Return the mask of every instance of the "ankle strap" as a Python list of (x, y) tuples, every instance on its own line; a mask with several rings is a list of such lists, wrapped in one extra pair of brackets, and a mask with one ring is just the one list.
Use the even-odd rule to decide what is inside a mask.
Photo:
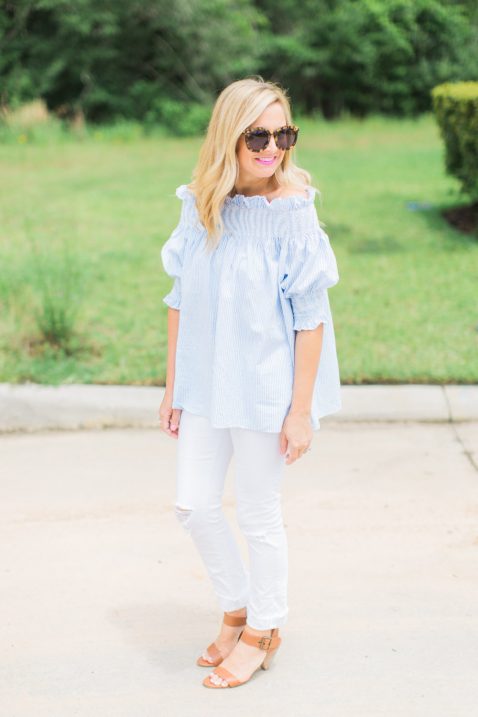
[(273, 628), (271, 636), (255, 636), (245, 630), (242, 633), (240, 639), (241, 640), (250, 645), (257, 647), (266, 651), (272, 650), (279, 646), (281, 642), (278, 632), (278, 628)]
[(223, 618), (224, 624), (231, 626), (242, 626), (246, 624), (247, 618), (246, 616), (236, 616), (230, 615), (225, 612)]

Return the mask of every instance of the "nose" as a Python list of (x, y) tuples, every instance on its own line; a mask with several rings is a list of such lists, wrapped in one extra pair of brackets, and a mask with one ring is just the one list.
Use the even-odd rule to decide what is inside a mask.
[(274, 135), (272, 134), (271, 134), (268, 146), (267, 145), (266, 149), (272, 149), (272, 150), (275, 154), (278, 150), (278, 148), (276, 144)]

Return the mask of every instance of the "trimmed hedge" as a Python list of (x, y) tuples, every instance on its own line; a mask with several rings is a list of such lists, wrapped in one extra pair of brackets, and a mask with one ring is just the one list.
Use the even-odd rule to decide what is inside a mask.
[(447, 172), (458, 178), (461, 184), (463, 191), (471, 196), (473, 200), (478, 200), (478, 82), (459, 82), (455, 83), (444, 83), (436, 86), (431, 91), (433, 107), (440, 131), (445, 143), (445, 160)]

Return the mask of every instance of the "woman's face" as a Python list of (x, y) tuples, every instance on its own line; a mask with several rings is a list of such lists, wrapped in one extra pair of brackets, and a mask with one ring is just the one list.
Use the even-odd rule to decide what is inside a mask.
[[(253, 152), (248, 149), (245, 140), (245, 136), (241, 135), (238, 145), (237, 154), (239, 165), (241, 183), (252, 182), (272, 176), (282, 161), (286, 150), (282, 150), (277, 148), (274, 137), (272, 135), (268, 146), (265, 149), (258, 152)], [(287, 124), (286, 116), (280, 102), (277, 101), (268, 106), (264, 111), (250, 126), (253, 127), (264, 127), (271, 132)]]

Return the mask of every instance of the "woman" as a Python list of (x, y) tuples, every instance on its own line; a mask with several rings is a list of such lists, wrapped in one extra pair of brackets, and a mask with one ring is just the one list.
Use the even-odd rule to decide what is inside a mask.
[[(341, 409), (340, 384), (333, 325), (327, 290), (339, 281), (336, 260), (327, 235), (321, 228), (314, 205), (315, 189), (310, 183), (310, 174), (294, 164), (293, 152), (299, 133), (292, 121), (289, 101), (282, 87), (258, 77), (233, 82), (224, 89), (216, 101), (191, 184), (178, 187), (175, 194), (183, 201), (179, 223), (160, 252), (165, 270), (175, 281), (164, 301), (168, 306), (168, 352), (166, 390), (160, 409), (161, 429), (178, 441), (176, 515), (197, 546), (224, 614), (220, 632), (196, 663), (215, 668), (202, 682), (206, 687), (221, 688), (244, 684), (260, 666), (266, 670), (281, 641), (279, 629), (287, 620), (287, 541), (281, 513), (281, 485), (285, 468), (308, 451), (320, 417)], [(222, 510), (224, 478), (233, 453), (235, 457), (235, 489), (238, 523), (248, 543), (249, 567), (245, 566)]]

